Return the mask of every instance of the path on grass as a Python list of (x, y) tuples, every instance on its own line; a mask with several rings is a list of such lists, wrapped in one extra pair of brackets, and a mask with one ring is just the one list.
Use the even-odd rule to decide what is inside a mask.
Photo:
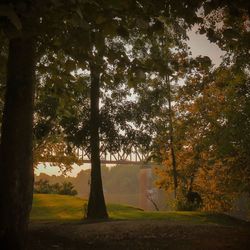
[(72, 223), (47, 222), (33, 222), (30, 226), (30, 249), (35, 250), (60, 250), (105, 249), (118, 249), (116, 250), (129, 249), (133, 250), (142, 249), (144, 250), (169, 249), (177, 250), (200, 249), (236, 249), (245, 250), (250, 249), (250, 225), (238, 226), (228, 226), (201, 224), (200, 225), (180, 222), (172, 222), (155, 220), (149, 221), (137, 221), (113, 221), (90, 223), (70, 222)]

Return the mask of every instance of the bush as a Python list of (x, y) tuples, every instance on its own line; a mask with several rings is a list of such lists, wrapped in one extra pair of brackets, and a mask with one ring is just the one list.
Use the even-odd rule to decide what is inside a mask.
[(57, 183), (53, 184), (50, 184), (48, 180), (44, 180), (42, 179), (36, 182), (35, 181), (34, 189), (34, 193), (50, 194), (54, 194), (69, 195), (73, 196), (77, 195), (77, 191), (74, 188), (73, 184), (70, 182), (64, 182), (61, 184)]
[(74, 188), (73, 184), (70, 182), (63, 182), (60, 188), (59, 194), (67, 195), (71, 195), (73, 196), (77, 194), (77, 192)]
[(168, 203), (169, 208), (173, 210), (182, 211), (196, 211), (202, 208), (203, 206), (203, 202), (201, 196), (196, 192), (190, 191), (186, 192), (182, 190), (182, 191), (179, 192), (177, 196), (177, 199), (170, 200)]
[(51, 185), (50, 185), (48, 180), (46, 180), (40, 179), (39, 181), (35, 182), (34, 187), (34, 193), (39, 193), (48, 194), (52, 192), (51, 187)]
[(198, 192), (196, 192), (189, 190), (186, 195), (180, 196), (182, 197), (177, 200), (176, 209), (180, 211), (195, 211), (201, 208), (203, 204), (202, 198), (201, 197)]

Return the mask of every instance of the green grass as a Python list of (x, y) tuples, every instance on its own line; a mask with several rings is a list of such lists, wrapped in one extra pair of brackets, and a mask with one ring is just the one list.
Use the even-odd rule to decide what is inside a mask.
[[(231, 225), (238, 225), (242, 223), (240, 221), (226, 215), (218, 214), (214, 213), (196, 212), (191, 212), (187, 211), (179, 212), (174, 211), (172, 212), (147, 212), (140, 209), (129, 206), (124, 205), (112, 204), (108, 204), (108, 212), (111, 219), (118, 220), (160, 220), (180, 222), (186, 222), (194, 224), (208, 224)], [(80, 221), (83, 217), (83, 208), (86, 203), (83, 199), (75, 197), (62, 195), (48, 194), (35, 194), (34, 197), (33, 206), (31, 214), (31, 221)]]
[(31, 220), (78, 220), (82, 218), (83, 216), (83, 205), (85, 201), (79, 198), (78, 198), (71, 196), (51, 194), (34, 194), (33, 203), (31, 214)]

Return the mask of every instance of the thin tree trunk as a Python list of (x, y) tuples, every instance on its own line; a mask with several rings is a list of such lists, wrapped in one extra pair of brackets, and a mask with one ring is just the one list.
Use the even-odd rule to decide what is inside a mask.
[(100, 85), (100, 73), (97, 66), (91, 63), (90, 65), (91, 79), (91, 97), (90, 95), (91, 103), (91, 108), (90, 131), (91, 139), (90, 143), (91, 151), (91, 176), (90, 191), (90, 195), (88, 204), (87, 219), (103, 219), (108, 217), (104, 196), (103, 191), (101, 171), (100, 152), (100, 148), (99, 129), (100, 125), (99, 116), (99, 107)]
[(34, 57), (35, 50), (34, 39), (21, 37), (9, 40), (9, 52), (7, 68), (7, 79), (4, 110), (3, 115), (1, 133), (0, 164), (0, 241), (1, 249), (17, 249), (26, 249), (27, 245), (28, 226), (29, 216), (32, 204), (33, 190), (33, 177), (32, 150), (32, 138), (34, 91), (34, 70), (35, 66)]
[(172, 163), (173, 176), (174, 184), (174, 196), (176, 199), (177, 193), (178, 182), (177, 177), (177, 172), (176, 159), (174, 145), (174, 135), (173, 128), (172, 105), (171, 90), (171, 86), (168, 75), (166, 78), (166, 80), (168, 91), (168, 95), (169, 113), (169, 123), (170, 141), (170, 147)]
[(156, 211), (159, 211), (158, 205), (157, 204), (154, 200), (151, 195), (147, 195), (147, 199), (152, 203)]

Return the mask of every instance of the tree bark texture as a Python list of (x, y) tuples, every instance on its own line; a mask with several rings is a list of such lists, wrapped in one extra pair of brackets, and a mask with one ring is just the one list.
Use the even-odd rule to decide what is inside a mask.
[(33, 177), (32, 150), (32, 137), (34, 93), (34, 89), (35, 59), (34, 60), (35, 46), (33, 38), (18, 37), (9, 40), (9, 53), (7, 67), (7, 80), (3, 115), (1, 131), (0, 164), (0, 241), (1, 249), (12, 250), (27, 249), (28, 228), (29, 216), (32, 205), (33, 191)]
[(87, 219), (103, 219), (108, 218), (108, 216), (104, 196), (103, 191), (101, 171), (100, 152), (100, 147), (99, 130), (100, 126), (99, 111), (100, 84), (100, 72), (97, 65), (90, 63), (91, 81), (91, 91), (90, 95), (91, 103), (90, 132), (91, 140), (90, 138), (91, 158), (91, 175), (90, 192), (87, 215)]

